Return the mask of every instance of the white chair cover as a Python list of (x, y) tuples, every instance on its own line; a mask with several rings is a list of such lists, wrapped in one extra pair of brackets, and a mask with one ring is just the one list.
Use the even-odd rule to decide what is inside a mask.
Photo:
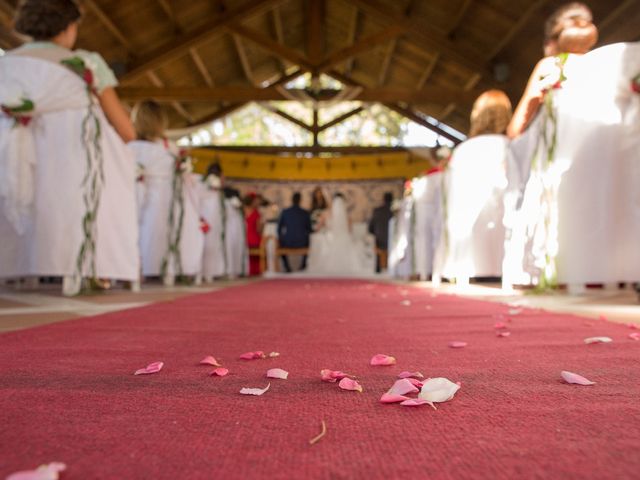
[[(0, 103), (12, 105), (21, 98), (28, 98), (35, 103), (32, 122), (27, 126), (14, 126), (14, 120), (0, 113), (0, 245), (0, 277), (11, 277), (36, 275), (69, 276), (79, 273), (83, 276), (91, 276), (91, 261), (84, 262), (81, 273), (77, 267), (79, 252), (84, 239), (82, 224), (86, 209), (83, 197), (90, 187), (85, 181), (87, 170), (87, 152), (83, 139), (83, 123), (89, 104), (85, 82), (67, 68), (49, 61), (29, 57), (6, 55), (0, 59)], [(135, 189), (135, 164), (125, 146), (104, 116), (100, 108), (96, 106), (94, 112), (100, 124), (100, 146), (103, 157), (103, 174), (98, 182), (101, 186), (95, 229), (95, 273), (98, 277), (128, 280), (137, 280), (139, 268)]]

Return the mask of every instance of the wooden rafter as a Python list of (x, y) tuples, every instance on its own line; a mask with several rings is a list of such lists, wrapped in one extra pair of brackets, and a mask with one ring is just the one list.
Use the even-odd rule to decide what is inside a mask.
[(208, 87), (214, 87), (214, 82), (212, 77), (206, 66), (195, 48), (191, 48), (189, 51), (192, 60)]
[(343, 122), (352, 116), (356, 115), (365, 110), (366, 107), (360, 106), (345, 113), (324, 124), (319, 127), (320, 132), (332, 127)]
[[(349, 22), (349, 27), (347, 39), (347, 47), (355, 44), (358, 28), (359, 10), (357, 6), (353, 6), (352, 15)], [(350, 75), (353, 68), (354, 58), (352, 57), (346, 61), (344, 71), (346, 75)]]
[(447, 35), (452, 39), (455, 35), (456, 31), (460, 26), (472, 3), (472, 0), (462, 0), (462, 4), (458, 9), (455, 16), (452, 21), (448, 28)]
[(98, 6), (94, 0), (85, 0), (84, 3), (87, 9), (91, 11), (98, 19), (111, 33), (126, 50), (131, 54), (134, 52), (134, 47), (124, 34), (104, 11)]
[(506, 35), (502, 37), (500, 41), (496, 43), (494, 47), (487, 57), (487, 60), (492, 60), (512, 41), (515, 36), (527, 23), (532, 15), (549, 0), (536, 0), (523, 12), (510, 30)]
[(397, 43), (397, 38), (393, 38), (389, 43), (386, 48), (382, 64), (381, 63), (378, 79), (378, 85), (382, 86), (386, 83), (389, 69), (395, 50)]
[[(241, 101), (277, 101), (298, 100), (304, 97), (318, 102), (333, 101), (344, 93), (343, 90), (324, 89), (317, 92), (297, 89), (284, 90), (274, 86), (262, 88), (235, 86), (199, 87), (181, 86), (171, 86), (165, 87), (159, 84), (157, 88), (125, 86), (118, 87), (119, 94), (123, 100), (136, 101), (148, 97), (167, 102), (176, 101), (184, 102)], [(419, 104), (424, 103), (434, 103), (447, 104), (451, 102), (469, 102), (476, 98), (478, 92), (470, 90), (465, 92), (455, 88), (427, 86), (419, 91), (411, 89), (392, 87), (361, 88), (348, 99), (353, 101), (376, 102), (398, 102)]]
[(426, 29), (423, 23), (412, 17), (408, 17), (402, 13), (381, 3), (377, 0), (349, 0), (349, 3), (354, 3), (359, 6), (362, 10), (376, 16), (386, 22), (393, 22), (398, 23), (406, 28), (407, 34), (413, 37), (417, 40), (473, 71), (485, 73), (490, 73), (485, 62), (478, 61), (474, 55), (463, 53), (459, 47), (446, 37)]
[(255, 85), (255, 77), (254, 79), (252, 68), (245, 50), (242, 41), (238, 35), (232, 35), (233, 40), (238, 57), (243, 71), (245, 76), (250, 83)]
[(429, 122), (410, 108), (402, 107), (396, 104), (385, 103), (384, 105), (388, 108), (394, 111), (418, 124), (423, 126), (448, 139), (457, 144), (462, 140), (452, 135), (438, 126)]
[[(170, 101), (171, 106), (173, 107), (175, 111), (189, 122), (193, 122), (193, 118), (178, 101), (172, 100), (174, 101)], [(152, 71), (148, 71), (147, 76), (151, 82), (155, 85), (160, 88), (164, 88), (164, 84), (160, 78)], [(154, 98), (153, 95), (147, 95), (145, 98), (150, 98), (148, 97)], [(143, 100), (144, 98), (142, 98), (138, 100)]]
[[(280, 8), (276, 6), (273, 8), (272, 13), (273, 26), (276, 39), (277, 39), (278, 44), (283, 45), (285, 44), (284, 35), (284, 31), (280, 12)], [(289, 65), (286, 60), (281, 57), (278, 57), (281, 65), (282, 72), (285, 73)]]
[(298, 126), (308, 131), (312, 131), (312, 127), (307, 124), (299, 119), (293, 116), (274, 106), (267, 103), (261, 103), (260, 106), (265, 109), (277, 115)]
[(604, 31), (618, 20), (621, 16), (624, 13), (632, 6), (636, 4), (639, 0), (626, 0), (619, 3), (602, 21), (598, 23), (598, 29), (602, 32)]
[(440, 54), (438, 53), (434, 55), (424, 71), (419, 78), (416, 88), (417, 90), (421, 90), (424, 86), (433, 73), (440, 59)]
[(323, 29), (325, 10), (325, 0), (307, 0), (305, 4), (308, 10), (307, 24), (306, 28), (307, 34), (306, 44), (307, 56), (312, 64), (318, 64), (324, 55), (324, 48)]
[(124, 82), (138, 78), (147, 72), (188, 53), (190, 48), (196, 48), (224, 32), (225, 27), (237, 21), (247, 19), (264, 12), (287, 0), (251, 0), (236, 8), (228, 11), (191, 32), (186, 33), (174, 39), (170, 39), (162, 45), (131, 66), (130, 70), (120, 80)]
[[(465, 84), (463, 88), (463, 92), (468, 92), (474, 88), (475, 88), (478, 83), (481, 79), (481, 76), (478, 74), (474, 74)], [(448, 116), (455, 111), (456, 107), (456, 102), (450, 102), (442, 111), (438, 116), (441, 121), (445, 121)]]

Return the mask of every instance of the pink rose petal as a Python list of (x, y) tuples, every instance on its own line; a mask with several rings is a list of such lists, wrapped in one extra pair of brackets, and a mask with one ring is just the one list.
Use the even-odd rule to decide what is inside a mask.
[(413, 385), (418, 388), (421, 388), (423, 385), (423, 381), (418, 380), (414, 378), (407, 378), (406, 380), (410, 382)]
[(265, 358), (265, 355), (263, 351), (257, 351), (253, 352), (248, 352), (243, 354), (238, 358), (242, 359), (247, 360), (261, 359)]
[(607, 321), (607, 317), (606, 316), (601, 314), (599, 317), (599, 319), (603, 321)]
[(507, 331), (498, 331), (497, 333), (496, 331), (496, 336), (499, 337), (509, 337), (511, 334), (511, 332)]
[(221, 367), (221, 366), (213, 356), (206, 356), (206, 357), (202, 359), (199, 363), (202, 365), (210, 365), (212, 366)]
[(240, 390), (240, 394), (247, 395), (261, 396), (262, 395), (267, 391), (268, 391), (270, 387), (270, 382), (264, 389), (256, 388), (243, 388)]
[(63, 463), (57, 462), (52, 462), (52, 463), (39, 466), (37, 469), (25, 471), (20, 471), (9, 475), (5, 480), (57, 480), (59, 477), (59, 473), (65, 470), (67, 466)]
[(503, 329), (507, 328), (506, 324), (502, 322), (498, 322), (494, 324), (494, 328), (497, 329)]
[(584, 339), (584, 343), (587, 344), (605, 343), (609, 343), (613, 341), (610, 337), (601, 336), (599, 337), (591, 337)]
[(400, 405), (405, 406), (419, 406), (427, 404), (431, 406), (434, 410), (438, 410), (437, 409), (433, 403), (424, 399), (417, 398), (415, 399), (411, 398), (404, 401), (400, 403)]
[(467, 342), (459, 341), (453, 341), (449, 343), (449, 347), (454, 348), (463, 348), (467, 346)]
[(286, 371), (279, 368), (268, 369), (266, 376), (269, 378), (283, 379), (287, 379), (289, 373)]
[(333, 371), (328, 369), (324, 369), (320, 371), (322, 381), (335, 383), (336, 381), (346, 377), (353, 377), (353, 376), (340, 371)]
[(382, 403), (397, 403), (402, 402), (406, 400), (410, 400), (408, 399), (410, 398), (405, 396), (396, 394), (384, 393), (380, 399), (381, 404)]
[(404, 395), (410, 393), (417, 393), (419, 390), (412, 383), (412, 382), (405, 378), (405, 379), (398, 379), (387, 393), (391, 395)]
[(636, 332), (633, 332), (628, 335), (629, 339), (630, 338), (637, 341), (640, 340), (640, 333)]
[(226, 376), (229, 372), (229, 370), (227, 368), (221, 367), (213, 370), (209, 375), (212, 376), (221, 376), (219, 377)]
[(341, 389), (353, 391), (357, 391), (361, 393), (362, 393), (363, 389), (362, 387), (357, 381), (347, 377), (345, 377), (340, 380), (339, 384), (338, 384)]
[(280, 353), (278, 352), (271, 352), (269, 355), (270, 358), (275, 358), (280, 356)]
[(382, 354), (376, 354), (370, 361), (370, 365), (375, 366), (387, 366), (396, 364), (396, 360), (395, 357), (390, 356)]
[(398, 378), (409, 378), (411, 377), (416, 378), (420, 378), (420, 379), (424, 378), (423, 374), (419, 372), (414, 372), (404, 371), (399, 374), (398, 373)]
[(562, 371), (561, 374), (562, 378), (568, 383), (573, 384), (584, 385), (586, 386), (593, 385), (596, 383), (591, 381), (580, 375), (570, 372), (566, 371)]
[(159, 372), (163, 367), (164, 363), (162, 362), (155, 362), (150, 364), (146, 367), (141, 369), (138, 369), (133, 375), (151, 374)]
[(639, 329), (640, 327), (639, 328), (638, 324), (631, 323), (627, 326), (631, 329)]

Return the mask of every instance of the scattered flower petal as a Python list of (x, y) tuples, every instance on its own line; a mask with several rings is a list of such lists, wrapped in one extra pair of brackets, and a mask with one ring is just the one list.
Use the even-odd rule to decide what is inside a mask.
[(163, 367), (164, 363), (162, 362), (155, 362), (150, 364), (146, 367), (141, 369), (138, 369), (133, 375), (151, 374), (159, 372)]
[(404, 306), (409, 306), (411, 305), (411, 301), (409, 300), (404, 300), (399, 303)]
[(412, 372), (404, 371), (399, 374), (398, 373), (398, 378), (410, 378), (410, 377), (423, 379), (424, 375), (420, 372)]
[(310, 440), (309, 441), (310, 445), (312, 445), (316, 443), (323, 437), (324, 437), (327, 431), (326, 424), (324, 420), (322, 420), (321, 423), (321, 432), (315, 437)]
[(453, 341), (449, 343), (449, 347), (454, 348), (463, 348), (467, 346), (467, 342), (459, 341)]
[(229, 370), (227, 368), (221, 367), (213, 370), (209, 375), (212, 376), (221, 376), (219, 377), (226, 376), (229, 372)]
[(426, 308), (424, 309), (428, 310), (432, 310), (434, 308), (430, 305), (428, 305), (424, 307)]
[(566, 371), (562, 371), (561, 374), (562, 378), (568, 383), (588, 386), (589, 385), (593, 385), (596, 383), (591, 381), (580, 375), (570, 372)]
[(599, 320), (606, 321), (608, 320), (606, 316), (601, 314), (599, 317)]
[(509, 309), (507, 314), (515, 316), (521, 314), (523, 310), (520, 308), (513, 308), (515, 309)]
[(422, 388), (423, 384), (423, 381), (418, 380), (414, 378), (407, 378), (406, 380), (410, 382), (413, 385), (418, 388)]
[(401, 379), (396, 381), (392, 387), (388, 390), (387, 394), (392, 395), (404, 395), (410, 393), (416, 393), (420, 390), (414, 386), (412, 382), (405, 378), (406, 379)]
[(422, 389), (418, 397), (431, 402), (444, 402), (452, 399), (457, 391), (460, 389), (460, 384), (452, 382), (446, 378), (438, 377), (440, 378), (432, 378), (424, 382)]
[(397, 403), (402, 402), (406, 400), (408, 400), (411, 398), (401, 395), (396, 394), (384, 393), (380, 399), (381, 404), (382, 403)]
[(419, 398), (415, 399), (411, 398), (400, 403), (400, 405), (405, 406), (419, 406), (427, 404), (431, 406), (434, 410), (438, 410), (437, 409), (433, 403), (433, 402), (423, 399)]
[(269, 355), (270, 359), (271, 358), (279, 357), (280, 355), (280, 353), (278, 352), (271, 352)]
[(396, 364), (396, 360), (395, 357), (390, 356), (382, 354), (376, 354), (370, 361), (370, 365), (375, 366), (387, 366)]
[(221, 367), (221, 366), (213, 356), (207, 356), (199, 362), (202, 365), (210, 365), (212, 366)]
[(639, 329), (640, 327), (639, 328), (638, 324), (631, 323), (627, 326), (631, 329)]
[(499, 337), (509, 337), (511, 334), (511, 332), (507, 331), (498, 331), (497, 333), (496, 331), (496, 336)]
[(286, 371), (279, 368), (268, 369), (266, 376), (269, 378), (283, 379), (287, 379), (288, 377), (289, 372)]
[(320, 371), (322, 381), (329, 382), (333, 383), (346, 377), (353, 377), (353, 376), (340, 371), (333, 371), (328, 369), (324, 369)]
[(338, 384), (341, 389), (353, 391), (357, 391), (361, 393), (362, 393), (363, 389), (362, 387), (357, 381), (347, 377), (345, 377), (340, 380), (339, 384)]
[(261, 396), (262, 395), (267, 391), (268, 391), (270, 387), (270, 382), (264, 389), (256, 388), (243, 388), (240, 390), (240, 394), (247, 395)]
[(584, 343), (586, 344), (603, 343), (609, 343), (613, 341), (610, 337), (600, 336), (602, 337), (591, 337), (584, 339)]
[(503, 329), (507, 328), (506, 324), (502, 322), (498, 322), (494, 324), (494, 328), (497, 329)]
[(640, 333), (636, 332), (633, 332), (628, 335), (629, 339), (630, 338), (637, 341), (640, 340)]
[(59, 477), (59, 473), (66, 470), (66, 464), (59, 462), (52, 462), (52, 463), (39, 466), (37, 469), (25, 471), (20, 471), (9, 475), (5, 480), (57, 480)]
[(243, 354), (238, 358), (246, 360), (260, 359), (265, 358), (265, 355), (263, 351), (257, 351), (253, 352), (248, 352)]

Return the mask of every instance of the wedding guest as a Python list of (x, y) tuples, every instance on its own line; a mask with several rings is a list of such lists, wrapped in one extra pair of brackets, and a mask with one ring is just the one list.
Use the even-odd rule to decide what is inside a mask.
[(246, 275), (248, 268), (248, 260), (246, 228), (242, 202), (240, 198), (240, 192), (234, 188), (224, 187), (225, 203), (225, 241), (227, 276), (232, 279)]
[[(247, 195), (244, 200), (244, 211), (246, 227), (246, 238), (247, 244), (250, 249), (260, 248), (262, 236), (262, 227), (261, 216), (258, 208), (261, 203), (261, 197), (252, 192)], [(260, 274), (260, 255), (249, 255), (249, 275), (254, 276)]]
[[(389, 222), (393, 215), (391, 208), (393, 200), (393, 194), (390, 192), (385, 192), (383, 198), (383, 204), (380, 206), (374, 209), (368, 228), (370, 233), (374, 235), (377, 249), (382, 250), (386, 254), (388, 248), (389, 226)], [(380, 273), (380, 260), (377, 256), (376, 271)]]
[(313, 231), (318, 231), (319, 225), (321, 218), (327, 209), (328, 208), (328, 204), (321, 187), (319, 186), (313, 189), (312, 196), (312, 204), (310, 213), (312, 226)]
[(209, 227), (209, 231), (204, 237), (204, 241), (202, 273), (205, 281), (210, 283), (215, 278), (223, 277), (226, 272), (225, 237), (225, 209), (223, 189), (223, 173), (220, 164), (216, 162), (209, 166), (200, 191), (200, 214)]
[[(280, 246), (286, 248), (307, 248), (309, 245), (309, 236), (312, 231), (310, 213), (300, 207), (301, 199), (301, 194), (297, 192), (292, 195), (292, 206), (282, 211), (278, 224), (278, 236)], [(288, 257), (284, 254), (281, 258), (286, 272), (292, 272)], [(307, 255), (304, 255), (302, 259), (301, 269), (306, 269)]]
[(14, 24), (16, 31), (32, 40), (0, 57), (0, 102), (3, 111), (0, 115), (0, 209), (0, 270), (2, 276), (45, 275), (63, 275), (63, 292), (68, 295), (79, 292), (82, 278), (111, 278), (138, 281), (137, 229), (135, 201), (135, 165), (123, 142), (135, 139), (135, 131), (114, 90), (117, 81), (100, 54), (74, 49), (81, 17), (80, 7), (72, 0), (24, 0), (19, 3)]
[(166, 113), (160, 105), (152, 101), (144, 101), (134, 109), (133, 114), (138, 140), (130, 143), (130, 147), (144, 172), (145, 194), (140, 220), (140, 250), (142, 261), (142, 274), (147, 277), (162, 276), (167, 285), (173, 284), (176, 275), (197, 277), (201, 270), (201, 258), (204, 240), (200, 222), (199, 207), (194, 183), (191, 177), (191, 165), (189, 159), (165, 138), (165, 130), (168, 122)]

